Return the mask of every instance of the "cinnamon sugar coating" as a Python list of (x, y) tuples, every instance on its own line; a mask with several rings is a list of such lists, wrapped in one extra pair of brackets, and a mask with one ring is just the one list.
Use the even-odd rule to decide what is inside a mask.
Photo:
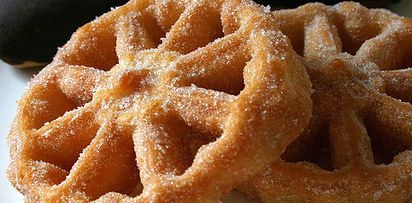
[(243, 0), (193, 1), (174, 0), (166, 1), (134, 0), (112, 11), (81, 27), (64, 47), (59, 50), (53, 61), (31, 81), (18, 105), (18, 111), (9, 136), (11, 159), (8, 175), (12, 183), (24, 194), (27, 201), (64, 202), (78, 201), (83, 202), (93, 201), (108, 202), (120, 201), (131, 202), (201, 202), (218, 200), (243, 181), (262, 170), (269, 163), (280, 158), (281, 153), (301, 132), (309, 120), (311, 110), (310, 87), (309, 78), (302, 62), (284, 35), (275, 29), (273, 20), (265, 10), (252, 2)]
[(273, 16), (277, 25), (290, 39), (294, 47), (304, 58), (314, 89), (312, 99), (314, 103), (313, 116), (305, 131), (289, 146), (282, 156), (282, 161), (274, 162), (262, 173), (239, 187), (253, 199), (264, 202), (289, 201), (340, 202), (367, 202), (371, 201), (396, 202), (411, 201), (412, 195), (412, 68), (412, 20), (398, 16), (386, 10), (368, 9), (356, 3), (344, 2), (331, 7), (320, 4), (308, 4), (296, 9), (275, 11)]

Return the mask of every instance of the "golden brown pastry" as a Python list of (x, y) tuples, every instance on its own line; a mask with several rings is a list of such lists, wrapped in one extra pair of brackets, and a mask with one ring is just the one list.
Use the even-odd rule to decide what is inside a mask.
[(233, 187), (260, 171), (269, 163), (280, 158), (280, 154), (303, 129), (309, 120), (311, 109), (310, 82), (302, 62), (284, 35), (274, 29), (270, 16), (264, 9), (249, 1), (238, 0), (202, 1), (162, 1), (134, 0), (80, 28), (63, 48), (59, 50), (53, 62), (31, 81), (18, 105), (18, 109), (9, 138), (11, 150), (11, 162), (8, 175), (13, 184), (24, 194), (27, 201), (71, 202), (96, 200), (103, 202), (125, 201), (152, 202), (200, 202), (218, 200), (228, 193)]
[(305, 131), (292, 143), (282, 155), (283, 161), (274, 162), (262, 173), (240, 187), (246, 193), (256, 200), (264, 202), (289, 201), (330, 202), (365, 202), (374, 201), (393, 202), (412, 200), (412, 76), (412, 47), (412, 20), (395, 15), (386, 10), (368, 9), (359, 4), (346, 2), (331, 7), (320, 4), (308, 4), (296, 9), (273, 12), (276, 24), (291, 40), (296, 50), (304, 57), (314, 90), (312, 97), (314, 104), (313, 116)]

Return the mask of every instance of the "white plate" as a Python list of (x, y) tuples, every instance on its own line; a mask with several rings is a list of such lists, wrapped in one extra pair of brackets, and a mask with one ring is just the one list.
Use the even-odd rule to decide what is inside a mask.
[[(11, 203), (23, 201), (23, 196), (16, 190), (12, 187), (6, 176), (6, 171), (9, 160), (9, 151), (6, 139), (16, 108), (16, 101), (20, 97), (27, 82), (31, 77), (39, 71), (39, 69), (34, 69), (26, 70), (14, 68), (0, 61), (0, 105), (1, 103), (0, 111), (0, 152), (0, 202), (6, 202)], [(394, 5), (389, 9), (401, 15), (411, 17), (412, 17), (412, 1), (404, 0), (398, 4)], [(239, 198), (236, 194), (224, 202), (237, 202), (242, 201), (240, 197)]]

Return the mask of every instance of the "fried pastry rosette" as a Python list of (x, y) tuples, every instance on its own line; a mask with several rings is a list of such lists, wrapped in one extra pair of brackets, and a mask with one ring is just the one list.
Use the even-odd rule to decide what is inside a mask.
[(253, 199), (264, 202), (291, 201), (339, 202), (400, 201), (412, 200), (412, 71), (411, 67), (412, 61), (412, 20), (398, 16), (386, 10), (368, 9), (356, 3), (344, 2), (331, 7), (320, 4), (308, 4), (296, 9), (273, 12), (276, 24), (291, 40), (295, 50), (304, 57), (314, 90), (312, 97), (314, 104), (313, 116), (305, 131), (289, 146), (282, 156), (282, 161), (274, 162), (262, 173), (239, 187)]
[(59, 50), (53, 61), (31, 81), (18, 105), (18, 110), (9, 137), (11, 152), (11, 162), (8, 174), (10, 180), (25, 196), (28, 201), (70, 202), (75, 201), (86, 202), (94, 200), (104, 202), (201, 202), (218, 200), (243, 181), (260, 171), (271, 162), (280, 158), (280, 154), (301, 132), (308, 123), (311, 110), (310, 81), (302, 61), (292, 48), (287, 38), (274, 28), (273, 20), (265, 10), (252, 2), (239, 0), (201, 1), (161, 1), (135, 0), (102, 16), (80, 28), (65, 46)]

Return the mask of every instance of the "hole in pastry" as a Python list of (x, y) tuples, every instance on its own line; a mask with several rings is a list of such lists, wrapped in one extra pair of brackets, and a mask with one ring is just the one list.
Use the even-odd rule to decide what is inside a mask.
[[(194, 40), (194, 44), (198, 46), (196, 46), (192, 47), (192, 49), (185, 53), (188, 53), (197, 49), (198, 48), (203, 47), (225, 36), (221, 20), (221, 16), (219, 12), (215, 11), (213, 12), (207, 13), (205, 17), (197, 19), (197, 20), (201, 22), (193, 22), (195, 23), (191, 25), (193, 26), (198, 26), (198, 28), (197, 29), (193, 29), (193, 31), (198, 33), (191, 33), (194, 35), (192, 39)], [(214, 8), (210, 8), (208, 9), (212, 9)], [(199, 26), (197, 25), (195, 24), (199, 24)]]
[(412, 68), (412, 34), (406, 35), (400, 35), (401, 31), (397, 32), (396, 34), (401, 36), (396, 36), (399, 38), (405, 38), (401, 42), (397, 42), (394, 46), (396, 47), (395, 50), (390, 52), (391, 53), (385, 53), (391, 57), (384, 57), (388, 59), (388, 65), (379, 68), (382, 70), (402, 70)]
[(405, 30), (401, 30), (391, 31), (386, 30), (381, 34), (371, 40), (368, 44), (367, 48), (362, 50), (363, 54), (369, 55), (368, 60), (376, 64), (380, 70), (399, 70), (406, 69), (412, 67), (412, 58), (410, 53), (412, 53), (412, 34), (406, 34)]
[(143, 191), (144, 187), (142, 183), (140, 182), (142, 181), (138, 181), (137, 185), (133, 188), (132, 192), (128, 193), (128, 196), (132, 197), (136, 197), (140, 195)]
[(403, 51), (403, 55), (401, 58), (400, 64), (396, 67), (391, 68), (391, 69), (396, 70), (401, 70), (405, 69), (412, 68), (412, 35), (407, 38), (411, 41), (404, 44), (404, 46), (405, 46)]
[(151, 122), (155, 124), (156, 134), (156, 138), (149, 141), (154, 148), (152, 153), (154, 157), (152, 162), (153, 168), (157, 173), (179, 175), (183, 174), (192, 164), (199, 148), (204, 145), (209, 143), (216, 139), (221, 134), (217, 134), (205, 131), (199, 128), (184, 121), (182, 117), (181, 117), (171, 110), (167, 112), (163, 112), (155, 118), (151, 117)]
[[(386, 94), (392, 97), (407, 103), (412, 103), (412, 89), (411, 87), (407, 88), (397, 87), (386, 86), (385, 91)], [(405, 84), (405, 86), (410, 85), (408, 86), (412, 86), (411, 84)]]
[(331, 171), (334, 170), (331, 159), (331, 151), (330, 140), (329, 125), (323, 123), (317, 130), (313, 129), (303, 133), (288, 146), (286, 150), (281, 157), (287, 162), (308, 162), (312, 163), (325, 170)]
[(364, 123), (371, 141), (371, 145), (375, 164), (390, 164), (393, 160), (396, 155), (408, 149), (407, 145), (404, 144), (397, 136), (399, 132), (394, 131), (392, 127), (386, 126), (380, 122), (379, 122), (371, 115), (369, 115), (364, 118)]
[(342, 43), (342, 51), (350, 54), (354, 56), (364, 42), (369, 39), (373, 38), (379, 35), (382, 29), (377, 25), (369, 22), (363, 25), (361, 21), (354, 23), (350, 19), (346, 21), (346, 26), (344, 20), (346, 19), (341, 19), (335, 24), (338, 30), (338, 33)]
[(122, 55), (130, 53), (135, 54), (140, 50), (155, 48), (161, 43), (161, 39), (167, 34), (161, 27), (158, 23), (156, 18), (151, 13), (143, 12), (138, 13), (136, 12), (132, 12), (129, 14), (119, 19), (116, 25), (116, 51), (119, 58), (122, 58)]
[[(89, 192), (95, 201), (97, 199), (101, 196), (110, 192), (116, 192), (124, 195), (137, 196), (142, 192), (143, 186), (140, 180), (139, 170), (136, 161), (136, 155), (132, 138), (132, 134), (129, 129), (124, 132), (118, 132), (116, 142), (121, 142), (115, 144), (115, 148), (111, 143), (109, 149), (105, 149), (107, 152), (101, 152), (102, 156), (110, 160), (112, 161), (103, 160), (104, 167), (100, 169), (103, 172), (95, 172), (99, 175), (93, 178), (96, 180), (90, 181), (89, 185), (95, 192)], [(106, 156), (105, 153), (112, 153)], [(113, 138), (109, 141), (113, 143)]]
[(182, 82), (181, 86), (187, 86), (193, 84), (201, 88), (223, 92), (234, 95), (238, 95), (245, 87), (244, 74), (244, 70), (247, 62), (251, 60), (251, 56), (247, 53), (245, 45), (240, 44), (236, 50), (229, 49), (225, 50), (221, 50), (213, 52), (213, 48), (221, 42), (216, 42), (186, 55), (183, 60), (178, 63), (177, 65), (179, 69), (184, 69), (187, 73), (189, 77)]
[(161, 44), (161, 39), (165, 37), (167, 31), (163, 30), (156, 20), (152, 15), (148, 14), (142, 14), (144, 15), (140, 18), (144, 18), (145, 20), (141, 22), (142, 26), (146, 29), (148, 38), (150, 39), (154, 46), (150, 46), (144, 48), (147, 48), (145, 49), (154, 48)]
[(382, 33), (383, 37), (381, 38), (385, 39), (385, 44), (379, 46), (379, 51), (372, 60), (376, 62), (380, 70), (400, 70), (407, 69), (412, 67), (412, 33), (406, 30), (410, 28), (405, 28), (397, 30), (393, 28), (394, 30), (387, 28), (389, 33)]
[(58, 55), (62, 61), (70, 65), (79, 65), (83, 66), (92, 67), (103, 70), (108, 70), (112, 68), (118, 61), (115, 49), (116, 43), (113, 26), (110, 25), (111, 22), (105, 22), (98, 25), (92, 24), (88, 24), (82, 27), (74, 34), (72, 38), (64, 47), (59, 53)]
[(298, 55), (303, 56), (304, 48), (304, 41), (305, 37), (304, 34), (304, 30), (303, 25), (299, 25), (297, 21), (296, 24), (297, 25), (292, 25), (288, 24), (282, 27), (281, 26), (281, 31), (287, 36), (290, 41), (292, 46), (294, 50)]
[[(226, 69), (214, 72), (216, 75), (211, 74), (202, 76), (192, 80), (192, 82), (195, 86), (206, 89), (213, 90), (220, 92), (224, 92), (233, 95), (238, 95), (245, 87), (243, 75), (243, 71), (235, 70), (239, 68), (235, 65)], [(244, 64), (238, 66), (243, 67), (246, 65)]]
[(390, 52), (385, 54), (387, 54), (391, 56), (389, 57), (385, 57), (390, 61), (388, 67), (381, 67), (381, 70), (385, 69), (386, 70), (401, 70), (405, 69), (412, 68), (412, 33), (408, 31), (406, 31), (409, 27), (408, 28), (404, 28), (401, 30), (396, 30), (396, 32), (391, 34), (391, 37), (395, 38), (393, 39), (395, 40), (390, 39), (389, 43), (392, 43), (388, 46), (393, 46), (388, 48)]
[[(214, 41), (225, 36), (223, 30), (220, 12), (209, 5), (202, 6), (198, 6), (191, 11), (191, 13), (184, 12), (180, 17), (185, 19), (185, 21), (177, 21), (172, 27), (163, 43), (164, 48), (171, 51), (176, 51), (180, 53), (185, 54), (189, 53)], [(190, 17), (185, 15), (193, 15)]]
[(25, 116), (25, 121), (23, 122), (26, 128), (31, 129), (38, 129), (48, 122), (52, 121), (61, 116), (66, 112), (70, 111), (80, 106), (68, 97), (58, 88), (56, 83), (44, 83), (46, 84), (37, 85), (26, 97), (22, 106), (22, 112)]

